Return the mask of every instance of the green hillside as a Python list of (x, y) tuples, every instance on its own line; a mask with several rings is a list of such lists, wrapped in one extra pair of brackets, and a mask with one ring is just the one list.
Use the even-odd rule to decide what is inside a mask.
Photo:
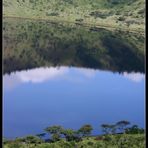
[(125, 27), (131, 29), (143, 30), (144, 28), (145, 7), (145, 3), (144, 0), (43, 0), (3, 0), (3, 15), (5, 16), (18, 17), (30, 18), (39, 19), (44, 19), (60, 21), (74, 22), (85, 23), (96, 26), (99, 25), (104, 25), (110, 27), (119, 27), (123, 28)]

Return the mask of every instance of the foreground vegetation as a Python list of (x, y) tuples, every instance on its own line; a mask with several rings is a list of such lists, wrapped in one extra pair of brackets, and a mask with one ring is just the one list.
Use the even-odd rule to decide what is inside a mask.
[(145, 140), (144, 129), (140, 128), (136, 125), (131, 125), (133, 126), (129, 127), (130, 122), (126, 121), (122, 120), (124, 121), (120, 121), (115, 124), (102, 124), (101, 126), (104, 133), (103, 135), (97, 136), (91, 136), (91, 132), (94, 128), (92, 126), (88, 124), (84, 125), (78, 130), (77, 131), (72, 129), (64, 129), (63, 127), (56, 125), (45, 128), (44, 132), (45, 131), (49, 134), (50, 138), (51, 139), (46, 139), (42, 138), (47, 134), (45, 133), (38, 134), (35, 136), (28, 136), (20, 138), (17, 138), (14, 140), (3, 139), (3, 144), (4, 148), (93, 148), (144, 148), (145, 146)]
[[(72, 141), (67, 141), (63, 139), (62, 139), (58, 141), (53, 143), (41, 142), (37, 143), (37, 144), (33, 142), (32, 143), (20, 142), (18, 141), (20, 140), (10, 141), (12, 142), (7, 142), (4, 144), (4, 148), (145, 148), (145, 138), (143, 134), (129, 135), (131, 134), (125, 134), (123, 135), (111, 135), (104, 137), (106, 136), (98, 137), (91, 137), (83, 138), (82, 141), (78, 142)], [(103, 140), (100, 140), (101, 139)]]
[(3, 15), (7, 17), (18, 17), (25, 18), (40, 19), (51, 20), (61, 22), (70, 22), (84, 24), (88, 24), (91, 26), (103, 26), (117, 28), (123, 28), (121, 29), (127, 28), (131, 30), (144, 31), (145, 15), (145, 1), (143, 0), (43, 0), (9, 0), (4, 0), (3, 3)]

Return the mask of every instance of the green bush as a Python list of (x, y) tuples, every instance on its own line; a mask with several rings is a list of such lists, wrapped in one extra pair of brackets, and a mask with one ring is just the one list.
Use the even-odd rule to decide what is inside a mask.
[(46, 12), (46, 16), (58, 16), (60, 14), (57, 12), (50, 12), (52, 13)]
[(125, 17), (121, 16), (117, 19), (120, 21), (125, 21)]

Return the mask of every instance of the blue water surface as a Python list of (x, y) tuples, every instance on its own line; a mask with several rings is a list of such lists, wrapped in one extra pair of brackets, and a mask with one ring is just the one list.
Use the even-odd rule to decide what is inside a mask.
[(4, 89), (3, 90), (3, 127), (4, 137), (11, 138), (28, 135), (42, 133), (46, 127), (53, 125), (61, 125), (66, 128), (78, 129), (85, 124), (90, 124), (94, 127), (93, 133), (94, 135), (102, 133), (100, 125), (104, 123), (109, 123), (113, 124), (121, 120), (127, 120), (144, 128), (145, 119), (144, 121), (145, 113), (145, 78), (144, 74), (138, 73), (129, 73), (125, 72), (121, 74), (112, 72), (81, 68), (67, 67), (42, 67), (34, 69), (7, 74), (3, 76)]

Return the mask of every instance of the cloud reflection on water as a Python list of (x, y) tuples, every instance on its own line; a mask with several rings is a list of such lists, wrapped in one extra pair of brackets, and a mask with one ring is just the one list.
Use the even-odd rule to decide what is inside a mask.
[[(7, 74), (3, 76), (4, 88), (5, 89), (11, 89), (17, 86), (22, 83), (30, 83), (28, 82), (35, 83), (42, 83), (46, 81), (53, 80), (59, 80), (63, 79), (67, 81), (76, 82), (80, 82), (83, 78), (84, 80), (93, 78), (99, 73), (103, 72), (104, 71), (90, 69), (82, 68), (72, 68), (66, 67), (62, 66), (64, 67), (45, 67), (37, 68), (29, 70), (25, 70), (17, 72), (14, 72), (9, 75)], [(136, 72), (129, 73), (125, 72), (122, 74), (120, 74), (124, 77), (134, 82), (140, 82), (145, 78), (143, 73), (134, 73)], [(109, 72), (112, 74), (114, 73)]]
[(145, 78), (144, 74), (137, 72), (139, 73), (133, 73), (135, 72), (130, 73), (124, 72), (123, 75), (124, 77), (132, 81), (136, 82), (140, 82)]

